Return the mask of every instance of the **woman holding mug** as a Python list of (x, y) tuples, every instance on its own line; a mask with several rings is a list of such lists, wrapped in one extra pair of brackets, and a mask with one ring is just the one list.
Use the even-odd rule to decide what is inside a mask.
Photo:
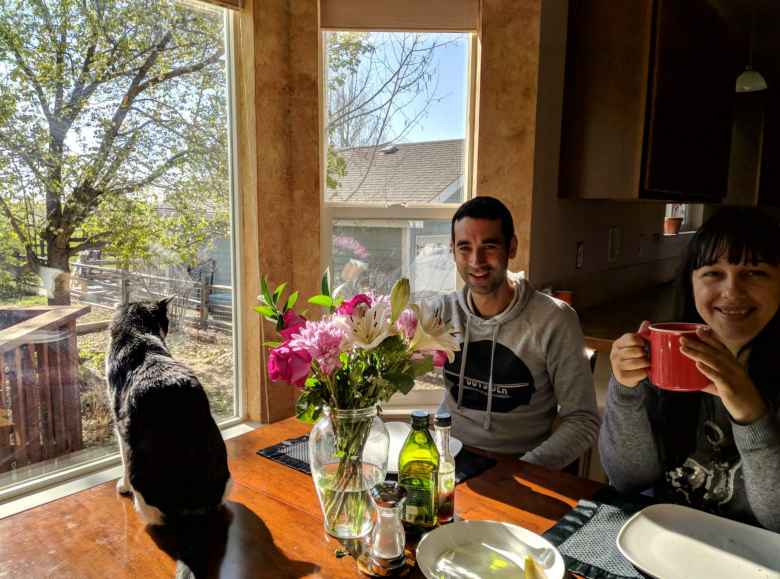
[(702, 226), (689, 243), (680, 273), (680, 320), (707, 324), (680, 340), (680, 352), (696, 362), (697, 369), (712, 382), (702, 391), (684, 393), (661, 390), (647, 380), (650, 363), (643, 338), (639, 333), (626, 334), (614, 342), (610, 356), (612, 370), (606, 412), (601, 429), (599, 445), (602, 462), (611, 483), (620, 491), (639, 491), (652, 487), (659, 499), (680, 503), (780, 532), (780, 277), (780, 229), (776, 221), (754, 208), (724, 207)]

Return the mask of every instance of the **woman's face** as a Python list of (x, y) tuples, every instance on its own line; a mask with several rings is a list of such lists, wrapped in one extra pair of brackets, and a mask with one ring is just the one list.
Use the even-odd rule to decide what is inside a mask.
[(705, 323), (710, 326), (725, 345), (734, 353), (756, 336), (776, 314), (780, 305), (780, 267), (761, 262), (755, 266), (749, 263), (730, 264), (724, 255), (716, 263), (696, 269), (692, 275), (693, 291), (696, 308)]

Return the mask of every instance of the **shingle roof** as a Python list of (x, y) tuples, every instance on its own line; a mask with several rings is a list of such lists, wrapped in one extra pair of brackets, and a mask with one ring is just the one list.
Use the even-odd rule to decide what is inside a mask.
[(327, 201), (362, 203), (380, 203), (384, 204), (444, 202), (462, 188), (464, 164), (464, 139), (410, 143), (400, 143), (385, 147), (360, 147), (337, 151), (346, 161), (347, 171), (344, 177), (338, 178), (339, 188), (328, 188)]

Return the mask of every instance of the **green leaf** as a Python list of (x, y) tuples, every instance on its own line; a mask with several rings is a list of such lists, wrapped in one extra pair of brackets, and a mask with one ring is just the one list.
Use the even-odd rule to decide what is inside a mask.
[(259, 313), (272, 321), (276, 321), (275, 317), (276, 311), (272, 307), (264, 305), (254, 307), (255, 311)]
[(333, 307), (333, 300), (330, 296), (326, 295), (318, 295), (312, 297), (308, 299), (308, 302), (312, 304), (330, 308)]
[(264, 346), (270, 348), (275, 348), (281, 345), (281, 342), (277, 341), (267, 341), (263, 343)]
[(399, 375), (388, 376), (389, 380), (396, 386), (397, 391), (398, 391), (405, 395), (409, 393), (413, 389), (415, 382), (413, 377), (406, 374), (397, 374)]
[(297, 301), (299, 296), (299, 292), (295, 291), (297, 292), (294, 292), (289, 296), (286, 304), (285, 311), (290, 309), (294, 306)]
[(261, 290), (263, 297), (264, 303), (270, 306), (276, 303), (272, 299), (265, 276), (261, 278)]
[(310, 401), (307, 392), (303, 392), (296, 402), (296, 417), (305, 423), (312, 424), (318, 420), (322, 412), (321, 406), (315, 404)]
[(280, 297), (283, 293), (286, 288), (287, 284), (288, 283), (284, 282), (278, 286), (274, 291), (273, 296), (273, 303), (278, 306), (278, 302)]
[(326, 269), (323, 274), (321, 280), (321, 294), (330, 297), (331, 294), (329, 286), (329, 279), (330, 275), (329, 269)]
[(412, 360), (412, 367), (415, 378), (427, 373), (433, 370), (433, 360), (431, 356), (425, 356), (424, 358), (417, 360)]

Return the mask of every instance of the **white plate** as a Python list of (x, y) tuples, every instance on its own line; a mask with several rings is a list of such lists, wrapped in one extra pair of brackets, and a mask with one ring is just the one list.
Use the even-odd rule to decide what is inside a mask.
[(632, 564), (644, 572), (665, 579), (688, 579), (696, 577), (706, 577), (710, 579), (780, 579), (780, 535), (772, 532), (683, 506), (668, 504), (658, 504), (643, 509), (626, 522), (619, 533), (616, 541), (619, 549)]
[[(394, 473), (398, 471), (398, 461), (401, 450), (411, 428), (408, 423), (395, 421), (385, 423), (385, 426), (390, 436), (390, 441), (388, 455), (388, 472)], [(459, 453), (463, 446), (462, 442), (454, 437), (450, 437), (450, 450), (453, 458)]]
[(532, 555), (544, 572), (546, 579), (564, 579), (565, 565), (563, 558), (554, 546), (542, 537), (524, 528), (512, 524), (489, 521), (460, 521), (439, 527), (423, 537), (417, 548), (416, 562), (427, 579), (459, 579), (522, 578), (525, 555)]

